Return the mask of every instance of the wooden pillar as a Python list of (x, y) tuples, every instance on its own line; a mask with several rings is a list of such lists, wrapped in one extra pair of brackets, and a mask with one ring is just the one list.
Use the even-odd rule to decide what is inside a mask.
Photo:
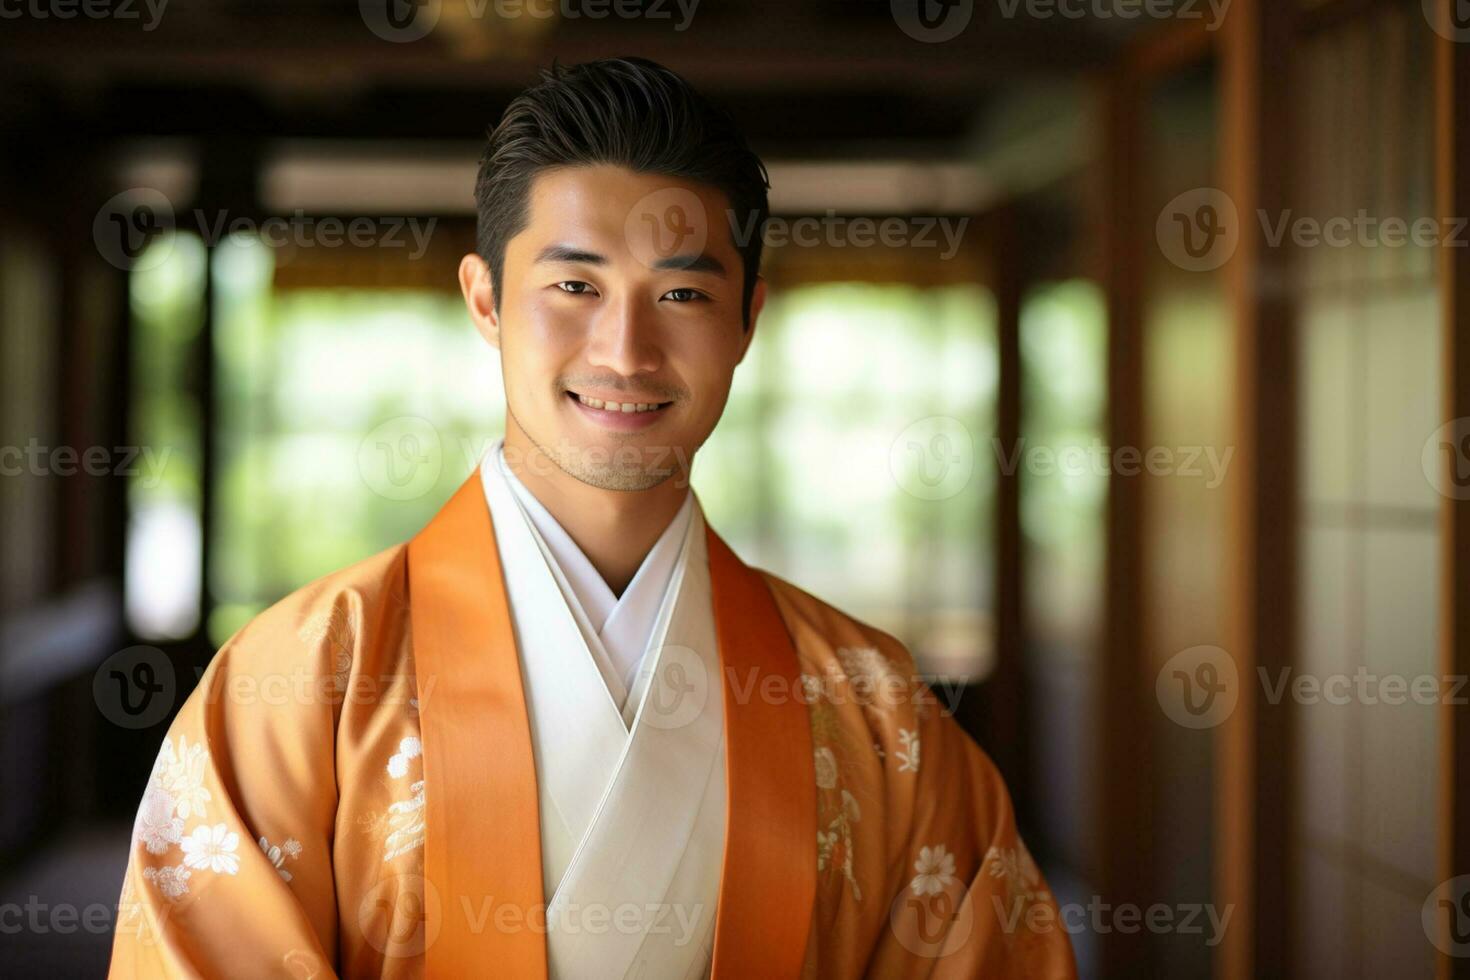
[[(1457, 0), (1439, 0), (1435, 58), (1436, 191), (1438, 212), (1448, 227), (1470, 207), (1470, 37), (1455, 38), (1453, 10)], [(1440, 598), (1440, 672), (1447, 677), (1470, 675), (1470, 502), (1445, 495), (1441, 499), (1440, 530), (1441, 591)], [(1470, 873), (1470, 707), (1445, 703), (1440, 708), (1439, 879), (1443, 881)], [(1470, 248), (1442, 248), (1438, 252), (1442, 334), (1443, 423), (1470, 418)], [(1470, 977), (1470, 956), (1453, 957), (1440, 953), (1437, 974), (1441, 979)], [(1455, 430), (1457, 441), (1467, 436), (1466, 422)]]
[[(1106, 508), (1103, 648), (1098, 687), (1099, 732), (1095, 798), (1100, 800), (1099, 893), (1109, 904), (1130, 903), (1146, 908), (1153, 890), (1152, 755), (1147, 698), (1152, 696), (1144, 637), (1144, 601), (1138, 585), (1142, 568), (1143, 481), (1114, 475), (1110, 476)], [(1142, 319), (1143, 261), (1149, 247), (1141, 211), (1141, 88), (1139, 74), (1125, 67), (1108, 79), (1104, 108), (1105, 123), (1102, 276), (1107, 292), (1108, 311), (1106, 432), (1109, 446), (1144, 446), (1143, 396), (1145, 369)], [(1146, 976), (1149, 952), (1145, 933), (1113, 930), (1098, 936), (1099, 975), (1107, 977)]]
[(1231, 488), (1228, 648), (1238, 667), (1241, 694), (1233, 715), (1219, 730), (1216, 794), (1216, 903), (1234, 907), (1232, 922), (1219, 949), (1216, 975), (1227, 978), (1289, 975), (1291, 960), (1289, 837), (1294, 766), (1290, 698), (1269, 705), (1256, 680), (1260, 667), (1274, 675), (1295, 661), (1297, 452), (1295, 331), (1289, 303), (1289, 248), (1269, 247), (1258, 214), (1282, 214), (1289, 206), (1291, 103), (1278, 84), (1289, 70), (1291, 5), (1274, 0), (1236, 0), (1224, 22), (1221, 50), (1222, 183), (1237, 209), (1240, 231), (1238, 249), (1224, 268), (1236, 351), (1236, 459)]

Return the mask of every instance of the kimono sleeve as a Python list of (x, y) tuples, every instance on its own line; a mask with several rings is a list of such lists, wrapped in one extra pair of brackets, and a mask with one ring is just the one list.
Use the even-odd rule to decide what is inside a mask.
[(333, 665), (348, 651), (331, 651), (331, 638), (313, 637), (300, 608), (275, 607), (248, 624), (216, 654), (164, 737), (136, 815), (128, 866), (123, 883), (109, 976), (113, 978), (220, 976), (245, 977), (333, 977), (338, 921), (331, 853), (337, 796), (334, 761), (334, 734), (339, 702)]
[[(991, 759), (938, 703), (921, 703), (913, 716), (917, 734), (906, 742), (910, 763), (916, 766), (910, 824), (892, 861), (900, 867), (895, 893), (885, 896), (889, 901), (889, 928), (868, 965), (868, 975), (943, 978), (1076, 978), (1076, 968), (1069, 937), (1055, 899), (1016, 828), (1011, 798)], [(895, 655), (912, 667), (912, 659), (901, 649)]]

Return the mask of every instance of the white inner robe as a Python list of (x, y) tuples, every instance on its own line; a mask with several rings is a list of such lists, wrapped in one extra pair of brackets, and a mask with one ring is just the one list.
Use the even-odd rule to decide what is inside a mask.
[(558, 978), (703, 978), (710, 968), (726, 823), (723, 695), (702, 510), (692, 492), (685, 504), (689, 514), (637, 673), (621, 706), (609, 658), (597, 656), (598, 635), (550, 549), (508, 482), (497, 441), (482, 460), (482, 481), (494, 523), (526, 693), (538, 784), (549, 972)]
[(694, 506), (692, 491), (687, 491), (682, 505), (650, 550), (622, 594), (616, 596), (596, 568), (546, 508), (504, 462), (503, 439), (490, 457), (500, 462), (502, 474), (513, 491), (525, 517), (530, 521), (559, 585), (576, 618), (620, 711), (624, 708), (649, 641), (659, 609), (678, 560)]

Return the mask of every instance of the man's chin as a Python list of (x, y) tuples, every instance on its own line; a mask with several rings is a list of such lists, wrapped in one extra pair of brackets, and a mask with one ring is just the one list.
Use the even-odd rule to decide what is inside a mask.
[(564, 438), (554, 445), (542, 447), (543, 451), (561, 470), (584, 484), (605, 490), (631, 492), (651, 489), (683, 473), (685, 469), (679, 465), (685, 454), (680, 447), (663, 444), (653, 438), (643, 438), (637, 433), (632, 433), (633, 438), (614, 436), (605, 441)]

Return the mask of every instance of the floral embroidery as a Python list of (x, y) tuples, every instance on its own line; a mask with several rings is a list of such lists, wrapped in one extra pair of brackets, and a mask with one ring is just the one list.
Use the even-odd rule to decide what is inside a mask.
[[(1039, 870), (1024, 843), (1017, 838), (1017, 846), (1013, 848), (1000, 848), (992, 846), (986, 853), (982, 866), (991, 877), (1003, 880), (1006, 887), (1007, 915), (1023, 922), (1033, 904), (1050, 900), (1051, 896), (1044, 887)], [(1007, 943), (1014, 941), (1015, 935), (1008, 928), (1005, 932)]]
[(239, 866), (238, 849), (239, 835), (229, 830), (226, 824), (221, 823), (210, 826), (199, 825), (180, 843), (184, 854), (184, 864), (193, 869), (207, 869), (215, 873), (237, 874)]
[(834, 754), (830, 748), (823, 746), (815, 750), (814, 757), (817, 787), (824, 789), (836, 789), (838, 778), (837, 766)]
[(328, 612), (312, 618), (303, 625), (298, 634), (307, 646), (308, 652), (313, 652), (320, 644), (335, 689), (342, 692), (347, 686), (353, 658), (354, 632), (350, 613), (338, 606)]
[[(164, 897), (175, 901), (188, 893), (193, 870), (206, 870), (215, 874), (237, 874), (239, 865), (237, 851), (239, 838), (225, 823), (205, 824), (207, 806), (213, 796), (204, 784), (210, 756), (205, 746), (180, 735), (176, 749), (172, 737), (165, 737), (156, 759), (134, 823), (133, 843), (153, 855), (168, 855), (176, 845), (182, 853), (182, 864), (143, 868), (142, 877), (154, 885)], [(186, 828), (188, 820), (201, 821)]]
[(135, 835), (150, 854), (165, 854), (171, 846), (180, 842), (183, 830), (183, 819), (174, 816), (175, 800), (160, 788), (151, 784), (144, 794), (135, 825)]
[(1018, 840), (1016, 848), (989, 847), (982, 866), (991, 877), (1003, 879), (1007, 887), (1008, 899), (1012, 900), (1019, 899), (1026, 904), (1047, 899), (1049, 895), (1043, 887), (1040, 872), (1024, 843)]
[(863, 680), (871, 691), (883, 691), (886, 685), (892, 684), (896, 674), (890, 661), (877, 648), (870, 647), (845, 647), (837, 649), (837, 655), (844, 671), (853, 680)]
[(898, 770), (900, 772), (910, 771), (919, 772), (920, 744), (918, 731), (900, 728), (898, 733), (902, 748), (895, 754), (901, 763)]
[(284, 881), (290, 882), (293, 876), (290, 871), (285, 869), (283, 865), (286, 860), (298, 858), (302, 849), (301, 843), (293, 838), (289, 838), (279, 846), (271, 845), (266, 837), (261, 836), (258, 843), (262, 851), (277, 870)]
[(955, 882), (955, 857), (943, 843), (931, 846), (921, 846), (918, 859), (913, 863), (917, 873), (910, 883), (910, 888), (916, 896), (936, 895)]
[[(423, 845), (426, 826), (424, 816), (424, 780), (420, 778), (410, 783), (409, 797), (392, 804), (388, 808), (385, 862)], [(422, 743), (418, 737), (410, 736), (400, 740), (397, 752), (389, 759), (386, 769), (391, 778), (400, 779), (407, 777), (414, 762), (422, 758)], [(416, 768), (421, 769), (421, 762)]]
[(844, 788), (841, 792), (841, 806), (837, 814), (829, 823), (826, 831), (818, 831), (817, 837), (818, 849), (818, 871), (837, 866), (833, 856), (840, 844), (842, 852), (841, 870), (845, 879), (852, 889), (854, 900), (861, 900), (861, 892), (853, 872), (853, 859), (854, 853), (852, 824), (860, 819), (860, 808), (855, 797)]
[(187, 867), (180, 865), (160, 868), (146, 867), (142, 873), (144, 878), (152, 882), (167, 899), (176, 900), (188, 892), (188, 881), (192, 873)]

